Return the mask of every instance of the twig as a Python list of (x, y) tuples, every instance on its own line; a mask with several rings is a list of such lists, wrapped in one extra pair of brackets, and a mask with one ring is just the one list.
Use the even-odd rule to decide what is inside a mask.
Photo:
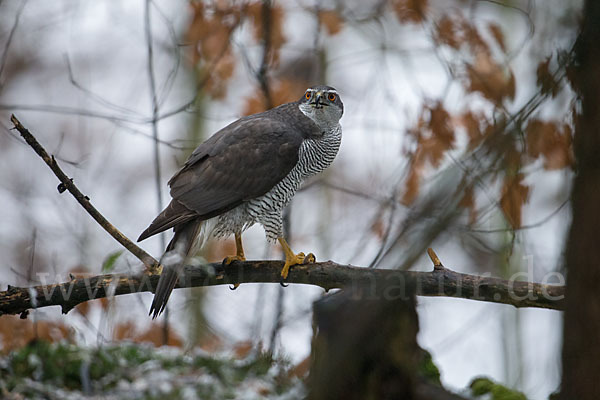
[[(164, 112), (156, 117), (157, 122), (171, 117), (187, 110), (196, 103), (205, 86), (211, 81), (212, 76), (211, 71), (214, 71), (218, 63), (222, 60), (230, 46), (230, 38), (237, 27), (242, 23), (244, 16), (242, 15), (232, 24), (228, 30), (228, 38), (217, 56), (212, 59), (206, 68), (204, 68), (205, 72), (203, 78), (195, 85), (195, 94), (186, 102), (170, 110)], [(147, 124), (152, 121), (146, 121)]]
[(124, 123), (141, 124), (146, 124), (150, 122), (144, 118), (133, 118), (121, 115), (114, 115), (97, 112), (91, 110), (73, 107), (63, 106), (32, 104), (4, 103), (0, 103), (0, 110), (7, 110), (32, 111), (44, 113), (52, 113), (66, 115), (72, 115), (105, 120), (110, 121), (119, 121)]
[(545, 224), (549, 221), (561, 211), (570, 201), (570, 197), (567, 197), (558, 207), (549, 214), (540, 220), (531, 224), (523, 225), (517, 228), (513, 227), (508, 228), (488, 229), (477, 229), (465, 228), (465, 231), (472, 233), (481, 233), (485, 234), (498, 233), (502, 233), (514, 231), (520, 231), (537, 228)]
[(101, 106), (119, 113), (122, 115), (129, 115), (133, 114), (138, 117), (142, 117), (137, 111), (128, 108), (114, 103), (104, 98), (90, 89), (87, 88), (77, 80), (68, 54), (65, 54), (64, 57), (65, 63), (67, 67), (67, 72), (70, 83), (77, 89), (86, 95), (88, 99), (100, 105)]
[(124, 235), (105, 218), (91, 203), (88, 197), (83, 194), (66, 174), (62, 170), (59, 166), (54, 157), (49, 155), (41, 144), (37, 140), (21, 123), (14, 115), (11, 115), (11, 121), (24, 139), (44, 161), (50, 168), (61, 182), (59, 186), (59, 193), (67, 190), (72, 194), (79, 203), (101, 227), (105, 229), (109, 234), (142, 262), (147, 267), (150, 272), (155, 272), (159, 264), (155, 259), (139, 247)]
[[(376, 294), (378, 285), (385, 285), (384, 297), (396, 299), (414, 291), (420, 296), (442, 296), (477, 300), (512, 305), (516, 307), (533, 307), (560, 310), (564, 308), (564, 286), (517, 281), (457, 273), (446, 268), (425, 272), (373, 269), (342, 265), (330, 262), (293, 266), (288, 277), (288, 283), (316, 285), (328, 290), (335, 288), (371, 288)], [(90, 300), (115, 295), (152, 291), (158, 282), (159, 275), (140, 274), (135, 276), (125, 275), (103, 275), (81, 278), (75, 278), (68, 282), (24, 288), (11, 287), (6, 291), (0, 293), (0, 314), (26, 314), (29, 309), (60, 305), (65, 314), (78, 304)], [(177, 287), (197, 287), (243, 283), (279, 283), (283, 261), (246, 261), (224, 266), (220, 263), (197, 266), (186, 266)]]
[(2, 87), (2, 77), (8, 58), (8, 52), (12, 42), (15, 33), (19, 24), (20, 19), (24, 9), (28, 1), (23, 1), (20, 7), (17, 12), (13, 25), (11, 29), (3, 50), (2, 56), (0, 59), (0, 87)]
[[(155, 187), (157, 195), (157, 213), (161, 212), (163, 208), (163, 203), (161, 187), (162, 181), (160, 163), (160, 152), (158, 126), (158, 119), (159, 107), (156, 89), (156, 83), (154, 75), (153, 44), (151, 25), (151, 0), (146, 0), (145, 5), (144, 23), (145, 27), (145, 33), (147, 45), (147, 55), (148, 59), (147, 66), (147, 70), (150, 88), (150, 92), (152, 107), (152, 134), (154, 141), (154, 167)], [(165, 235), (160, 233), (161, 247), (165, 248)]]
[(256, 74), (257, 79), (261, 87), (261, 89), (265, 97), (265, 108), (269, 109), (274, 106), (271, 95), (268, 79), (269, 60), (271, 52), (271, 35), (272, 23), (271, 19), (272, 11), (272, 7), (271, 0), (263, 0), (262, 2), (261, 13), (263, 25), (262, 27), (263, 31), (263, 51), (261, 64)]
[(439, 258), (432, 248), (427, 248), (427, 253), (431, 260), (434, 266), (434, 270), (442, 270), (445, 268), (444, 267)]

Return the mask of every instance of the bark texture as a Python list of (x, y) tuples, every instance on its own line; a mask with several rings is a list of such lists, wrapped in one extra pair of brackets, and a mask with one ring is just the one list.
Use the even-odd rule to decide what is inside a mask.
[[(290, 283), (315, 285), (326, 289), (365, 286), (376, 292), (383, 284), (392, 297), (404, 293), (414, 292), (419, 295), (453, 297), (508, 304), (518, 307), (533, 307), (553, 309), (562, 309), (564, 302), (564, 287), (527, 282), (520, 282), (458, 273), (442, 267), (436, 267), (432, 272), (420, 272), (361, 268), (329, 262), (293, 266), (286, 282)], [(154, 291), (159, 279), (159, 274), (120, 275), (119, 274), (74, 277), (67, 282), (29, 287), (9, 287), (7, 291), (0, 292), (0, 314), (20, 314), (25, 316), (28, 309), (59, 305), (65, 314), (80, 303), (97, 298), (140, 292)], [(176, 287), (194, 287), (244, 283), (279, 283), (283, 261), (245, 261), (224, 266), (220, 263), (186, 267)]]
[(344, 399), (353, 400), (377, 399), (430, 400), (454, 400), (463, 398), (446, 391), (439, 382), (439, 374), (426, 373), (432, 369), (428, 354), (418, 346), (416, 337), (419, 329), (414, 288), (400, 292), (390, 283), (375, 287), (363, 286), (347, 289), (316, 302), (314, 308), (315, 335), (313, 339), (308, 400)]
[(588, 0), (585, 5), (582, 29), (575, 48), (575, 63), (573, 77), (573, 83), (581, 98), (582, 111), (576, 122), (575, 137), (574, 143), (577, 169), (572, 191), (572, 224), (568, 238), (566, 255), (567, 275), (566, 302), (562, 359), (563, 367), (561, 398), (567, 400), (599, 399), (600, 395), (600, 314), (600, 267), (595, 256), (600, 240), (600, 42), (600, 1)]

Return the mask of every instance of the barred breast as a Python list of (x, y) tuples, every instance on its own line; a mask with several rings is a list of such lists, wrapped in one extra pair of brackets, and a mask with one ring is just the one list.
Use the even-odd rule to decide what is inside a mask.
[(251, 200), (220, 216), (212, 233), (213, 237), (221, 237), (243, 231), (255, 223), (261, 223), (265, 229), (267, 240), (274, 243), (278, 237), (282, 236), (282, 211), (292, 198), (301, 184), (306, 178), (321, 172), (331, 165), (337, 154), (341, 143), (341, 127), (339, 123), (335, 128), (327, 132), (319, 139), (307, 139), (302, 142), (299, 152), (299, 161), (287, 176), (268, 192), (262, 196)]

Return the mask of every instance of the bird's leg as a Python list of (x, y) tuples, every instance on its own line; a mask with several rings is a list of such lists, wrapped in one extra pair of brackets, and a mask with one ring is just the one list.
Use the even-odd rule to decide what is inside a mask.
[(311, 252), (307, 255), (301, 252), (297, 254), (293, 252), (287, 242), (283, 237), (279, 237), (278, 240), (282, 247), (284, 251), (285, 255), (285, 264), (281, 272), (282, 281), (283, 280), (287, 279), (289, 272), (290, 267), (298, 264), (302, 264), (311, 263), (315, 262), (315, 257)]
[[(236, 252), (236, 256), (229, 256), (224, 259), (223, 264), (228, 265), (235, 261), (244, 261), (246, 260), (242, 243), (241, 234), (239, 233), (235, 233)], [(234, 290), (238, 288), (240, 284), (236, 283), (229, 289)]]
[(241, 234), (237, 233), (235, 233), (236, 253), (236, 255), (226, 257), (223, 262), (224, 264), (228, 265), (235, 261), (244, 261), (246, 260), (242, 243)]

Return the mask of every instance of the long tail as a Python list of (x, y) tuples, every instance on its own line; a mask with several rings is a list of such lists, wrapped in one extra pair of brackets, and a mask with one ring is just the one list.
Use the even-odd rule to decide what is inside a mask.
[(168, 300), (176, 284), (186, 262), (199, 249), (195, 245), (201, 230), (203, 221), (199, 220), (194, 220), (174, 227), (175, 235), (169, 243), (160, 261), (163, 266), (163, 270), (158, 283), (149, 313), (153, 320), (164, 311)]

